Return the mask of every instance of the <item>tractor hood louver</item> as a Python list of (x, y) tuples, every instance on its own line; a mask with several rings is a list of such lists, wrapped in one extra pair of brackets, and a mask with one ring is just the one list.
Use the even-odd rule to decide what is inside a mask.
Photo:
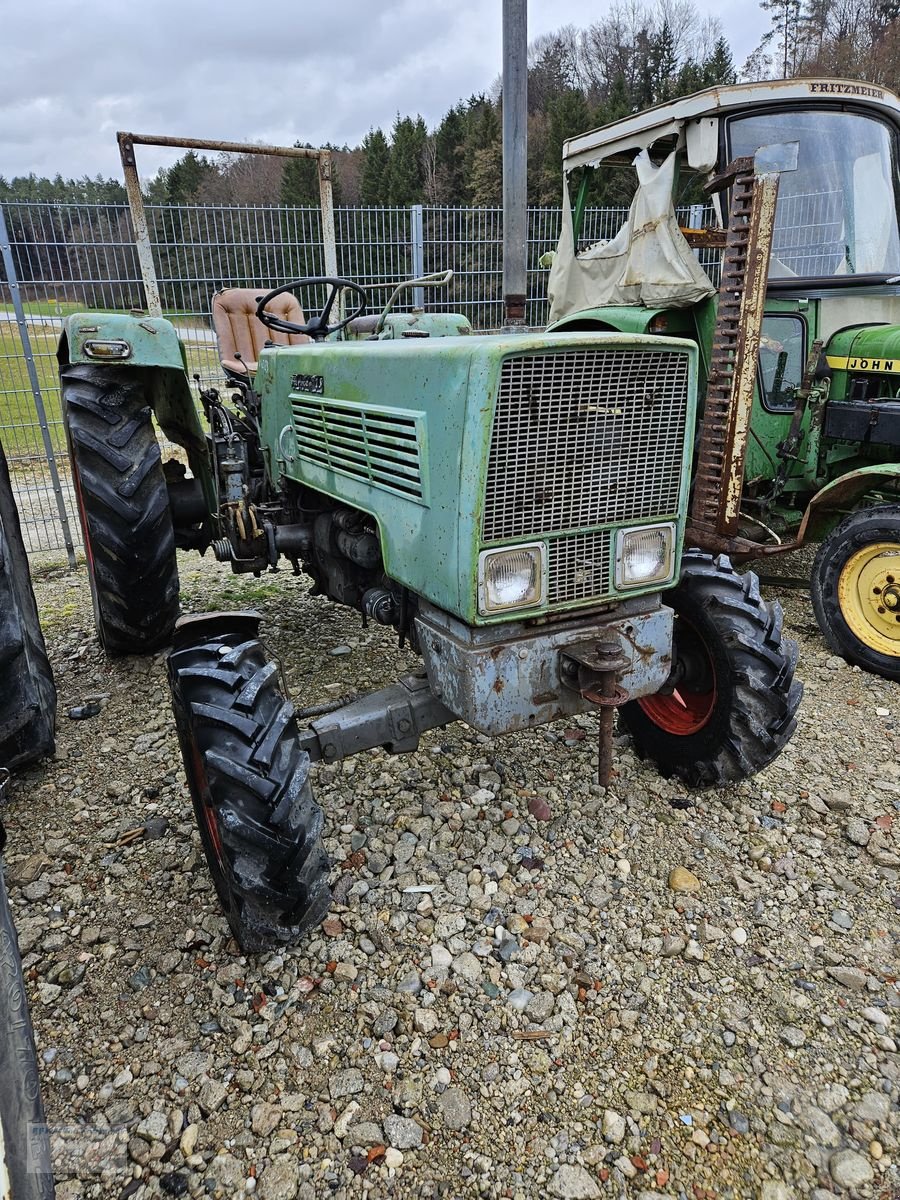
[(321, 466), (425, 502), (420, 453), (420, 425), (424, 417), (404, 411), (367, 407), (325, 398), (293, 395), (291, 399), (294, 428), (300, 452), (304, 457)]

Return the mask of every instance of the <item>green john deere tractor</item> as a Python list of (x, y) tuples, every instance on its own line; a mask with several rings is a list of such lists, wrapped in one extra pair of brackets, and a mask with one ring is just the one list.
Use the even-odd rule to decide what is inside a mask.
[[(231, 289), (216, 295), (212, 309), (228, 388), (203, 390), (201, 423), (176, 332), (165, 319), (94, 313), (70, 316), (59, 349), (64, 411), (100, 639), (111, 654), (155, 651), (174, 643), (168, 666), (186, 771), (208, 860), (231, 927), (246, 950), (298, 938), (328, 907), (327, 864), (309, 781), (310, 761), (334, 762), (369, 747), (413, 750), (422, 731), (459, 719), (490, 735), (523, 730), (594, 708), (601, 714), (601, 780), (609, 779), (614, 708), (641, 752), (692, 786), (713, 786), (744, 779), (775, 759), (793, 732), (802, 687), (794, 679), (797, 646), (783, 635), (780, 607), (762, 600), (755, 576), (738, 574), (725, 557), (684, 548), (698, 385), (698, 349), (691, 341), (641, 332), (521, 332), (475, 337), (461, 314), (392, 311), (363, 316), (367, 295), (344, 279), (303, 279), (266, 292)], [(212, 552), (235, 572), (264, 573), (284, 560), (310, 574), (316, 591), (395, 631), (422, 653), (424, 672), (300, 724), (259, 641), (256, 614), (217, 613), (177, 618), (177, 547)], [(307, 319), (293, 293), (313, 287), (328, 293), (317, 316)], [(185, 454), (162, 463), (153, 420)], [(353, 297), (354, 314), (332, 317), (340, 290)]]
[[(686, 543), (742, 561), (821, 542), (810, 581), (814, 609), (825, 639), (835, 653), (889, 679), (900, 680), (900, 238), (898, 230), (900, 99), (883, 88), (848, 81), (805, 79), (719, 87), (668, 103), (569, 140), (564, 146), (565, 228), (549, 274), (552, 331), (664, 332), (698, 346), (701, 411)], [(628, 222), (614, 239), (598, 242), (586, 226), (595, 183), (636, 167), (637, 185)]]

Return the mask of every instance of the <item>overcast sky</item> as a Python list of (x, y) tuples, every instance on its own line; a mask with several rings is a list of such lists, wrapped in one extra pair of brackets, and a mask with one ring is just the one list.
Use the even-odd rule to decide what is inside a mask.
[[(323, 4), (302, 0), (220, 0), (216, 4), (187, 0), (84, 0), (75, 7), (70, 0), (11, 1), (2, 6), (3, 67), (0, 71), (0, 175), (41, 174), (120, 176), (115, 131), (293, 144), (294, 140), (357, 144), (373, 124), (388, 128), (396, 113), (422, 113), (431, 128), (456, 100), (488, 88), (501, 69), (500, 0), (338, 0)], [(739, 67), (768, 24), (754, 0), (697, 0), (697, 8), (719, 17)], [(572, 23), (583, 28), (609, 12), (610, 0), (529, 0), (529, 37)], [(176, 153), (139, 148), (139, 168), (144, 175), (174, 160)]]

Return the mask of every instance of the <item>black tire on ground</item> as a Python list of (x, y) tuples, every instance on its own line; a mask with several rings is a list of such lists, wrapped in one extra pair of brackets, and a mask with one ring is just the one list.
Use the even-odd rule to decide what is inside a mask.
[(620, 722), (630, 733), (640, 756), (655, 761), (665, 776), (675, 775), (691, 787), (702, 788), (724, 785), (748, 778), (774, 760), (789, 740), (796, 726), (796, 712), (802, 696), (802, 684), (793, 678), (798, 655), (797, 643), (783, 635), (781, 605), (761, 599), (758, 580), (751, 571), (740, 575), (725, 556), (715, 557), (690, 549), (684, 553), (680, 583), (662, 597), (675, 612), (675, 669), (667, 691), (625, 704), (620, 710)]
[(169, 658), (169, 678), (183, 760), (204, 850), (223, 909), (237, 941), (246, 953), (297, 943), (304, 933), (323, 919), (330, 905), (329, 860), (321, 841), (322, 814), (311, 793), (309, 755), (301, 748), (293, 708), (277, 687), (277, 663), (268, 661), (260, 641), (232, 634), (173, 652)]
[(0, 446), (0, 767), (16, 768), (53, 752), (56, 708), (56, 693), (40, 625), (6, 458)]
[(18, 947), (3, 880), (0, 869), (0, 1078), (3, 1082), (0, 1092), (0, 1182), (5, 1168), (14, 1200), (53, 1200), (55, 1192), (41, 1098), (38, 1070)]
[(812, 568), (811, 593), (815, 615), (825, 640), (832, 651), (864, 669), (892, 680), (900, 680), (900, 505), (882, 505), (853, 512), (841, 522), (820, 545)]
[(63, 412), (86, 555), (97, 631), (106, 652), (111, 655), (150, 653), (169, 643), (177, 615), (179, 586), (174, 535), (160, 453), (146, 397), (146, 373), (139, 368), (66, 365), (61, 372)]

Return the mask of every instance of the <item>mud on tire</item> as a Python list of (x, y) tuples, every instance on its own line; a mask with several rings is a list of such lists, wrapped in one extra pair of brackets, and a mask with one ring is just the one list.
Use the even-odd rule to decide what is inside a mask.
[(169, 642), (178, 611), (178, 580), (174, 534), (160, 452), (146, 398), (146, 375), (140, 368), (68, 365), (61, 372), (63, 410), (80, 519), (86, 551), (96, 627), (105, 650), (111, 655), (151, 653)]
[(655, 761), (665, 776), (675, 775), (691, 787), (706, 788), (744, 780), (761, 770), (778, 756), (794, 732), (803, 685), (793, 678), (798, 655), (797, 643), (784, 635), (782, 606), (762, 599), (754, 572), (738, 573), (725, 555), (717, 558), (693, 549), (683, 555), (681, 581), (662, 598), (675, 612), (675, 660), (681, 671), (673, 690), (628, 703), (619, 710), (619, 721), (630, 733), (640, 756)]
[(0, 446), (0, 766), (14, 768), (51, 753), (54, 747), (56, 692), (41, 630), (18, 515), (14, 501), (6, 458)]
[(328, 884), (329, 861), (321, 840), (323, 816), (311, 793), (309, 757), (300, 745), (293, 707), (277, 688), (277, 663), (268, 661), (260, 641), (232, 634), (173, 652), (169, 658), (169, 677), (181, 750), (203, 846), (223, 909), (238, 942), (245, 953), (295, 943), (325, 916), (331, 899)]

